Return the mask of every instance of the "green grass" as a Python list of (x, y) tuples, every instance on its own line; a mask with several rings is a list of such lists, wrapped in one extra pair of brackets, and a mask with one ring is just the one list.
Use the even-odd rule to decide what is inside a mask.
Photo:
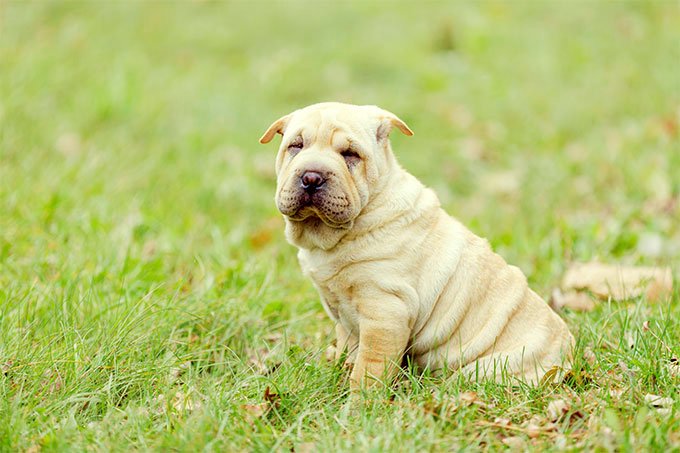
[[(270, 122), (292, 109), (325, 99), (379, 105), (399, 114), (417, 134), (412, 138), (393, 136), (394, 149), (403, 165), (440, 194), (444, 207), (526, 272), (532, 287), (546, 298), (570, 262), (590, 260), (671, 266), (677, 281), (680, 250), (680, 9), (676, 2), (628, 2), (337, 3), (109, 3), (2, 2), (0, 11), (0, 451), (129, 450), (401, 450), (499, 449), (508, 436), (528, 448), (680, 450), (680, 381), (670, 375), (669, 360), (680, 355), (680, 295), (655, 303), (643, 299), (600, 304), (593, 313), (562, 312), (578, 341), (578, 368), (593, 379), (571, 384), (534, 388), (460, 381), (456, 376), (436, 377), (405, 370), (396, 386), (367, 395), (365, 404), (348, 406), (347, 371), (323, 358), (333, 330), (310, 283), (302, 277), (273, 202), (275, 146), (260, 146), (256, 141)], [(648, 392), (674, 398), (670, 413), (661, 413), (643, 401)], [(547, 405), (558, 398), (568, 402), (568, 414), (550, 426)], [(644, 244), (647, 237), (662, 239), (662, 253), (652, 253)]]

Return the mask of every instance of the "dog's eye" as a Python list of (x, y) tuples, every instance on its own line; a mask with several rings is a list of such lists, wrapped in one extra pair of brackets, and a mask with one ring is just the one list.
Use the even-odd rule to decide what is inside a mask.
[(303, 148), (303, 144), (302, 140), (297, 140), (289, 144), (287, 151), (291, 154), (291, 156), (297, 155), (296, 154)]
[(350, 149), (347, 150), (343, 151), (342, 150), (341, 154), (345, 160), (345, 161), (348, 166), (352, 166), (355, 165), (360, 162), (361, 158), (358, 153), (355, 152)]

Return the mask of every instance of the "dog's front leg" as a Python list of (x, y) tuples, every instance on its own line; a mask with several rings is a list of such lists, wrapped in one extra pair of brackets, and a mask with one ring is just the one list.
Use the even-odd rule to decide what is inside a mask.
[(396, 374), (410, 337), (409, 316), (406, 308), (402, 301), (395, 298), (389, 298), (389, 300), (381, 300), (357, 306), (360, 315), (359, 326), (359, 344), (357, 357), (351, 376), (351, 389), (357, 389), (363, 386), (371, 386), (383, 379), (388, 384)]

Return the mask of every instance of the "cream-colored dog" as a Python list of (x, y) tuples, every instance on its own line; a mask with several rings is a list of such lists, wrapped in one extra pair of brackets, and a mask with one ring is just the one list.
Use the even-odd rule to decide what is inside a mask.
[(374, 106), (359, 106), (337, 103), (321, 103), (298, 110), (274, 122), (259, 140), (268, 144), (277, 133), (284, 135), (276, 161), (277, 180), (276, 205), (285, 218), (287, 239), (299, 249), (298, 257), (304, 273), (314, 282), (328, 315), (336, 322), (337, 354), (347, 351), (347, 361), (354, 364), (351, 379), (354, 388), (382, 377), (389, 383), (405, 353), (421, 366), (459, 370), (473, 378), (515, 376), (535, 384), (553, 366), (567, 366), (573, 339), (566, 325), (528, 285), (524, 274), (492, 251), (487, 241), (478, 237), (443, 211), (436, 195), (398, 165), (387, 137), (394, 126), (407, 135), (413, 134), (409, 127), (393, 114)]

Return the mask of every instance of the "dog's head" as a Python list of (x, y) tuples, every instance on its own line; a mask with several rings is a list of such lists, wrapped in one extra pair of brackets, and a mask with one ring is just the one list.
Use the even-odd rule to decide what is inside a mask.
[(372, 195), (381, 185), (381, 180), (397, 165), (392, 154), (388, 141), (389, 132), (394, 126), (409, 136), (413, 134), (406, 124), (393, 114), (374, 106), (359, 106), (337, 103), (320, 103), (298, 110), (275, 121), (260, 139), (260, 143), (268, 143), (279, 132), (283, 137), (276, 161), (277, 182), (276, 203), (279, 210), (294, 227), (323, 230), (322, 225), (333, 230), (349, 230), (353, 225), (354, 221), (370, 200)]

